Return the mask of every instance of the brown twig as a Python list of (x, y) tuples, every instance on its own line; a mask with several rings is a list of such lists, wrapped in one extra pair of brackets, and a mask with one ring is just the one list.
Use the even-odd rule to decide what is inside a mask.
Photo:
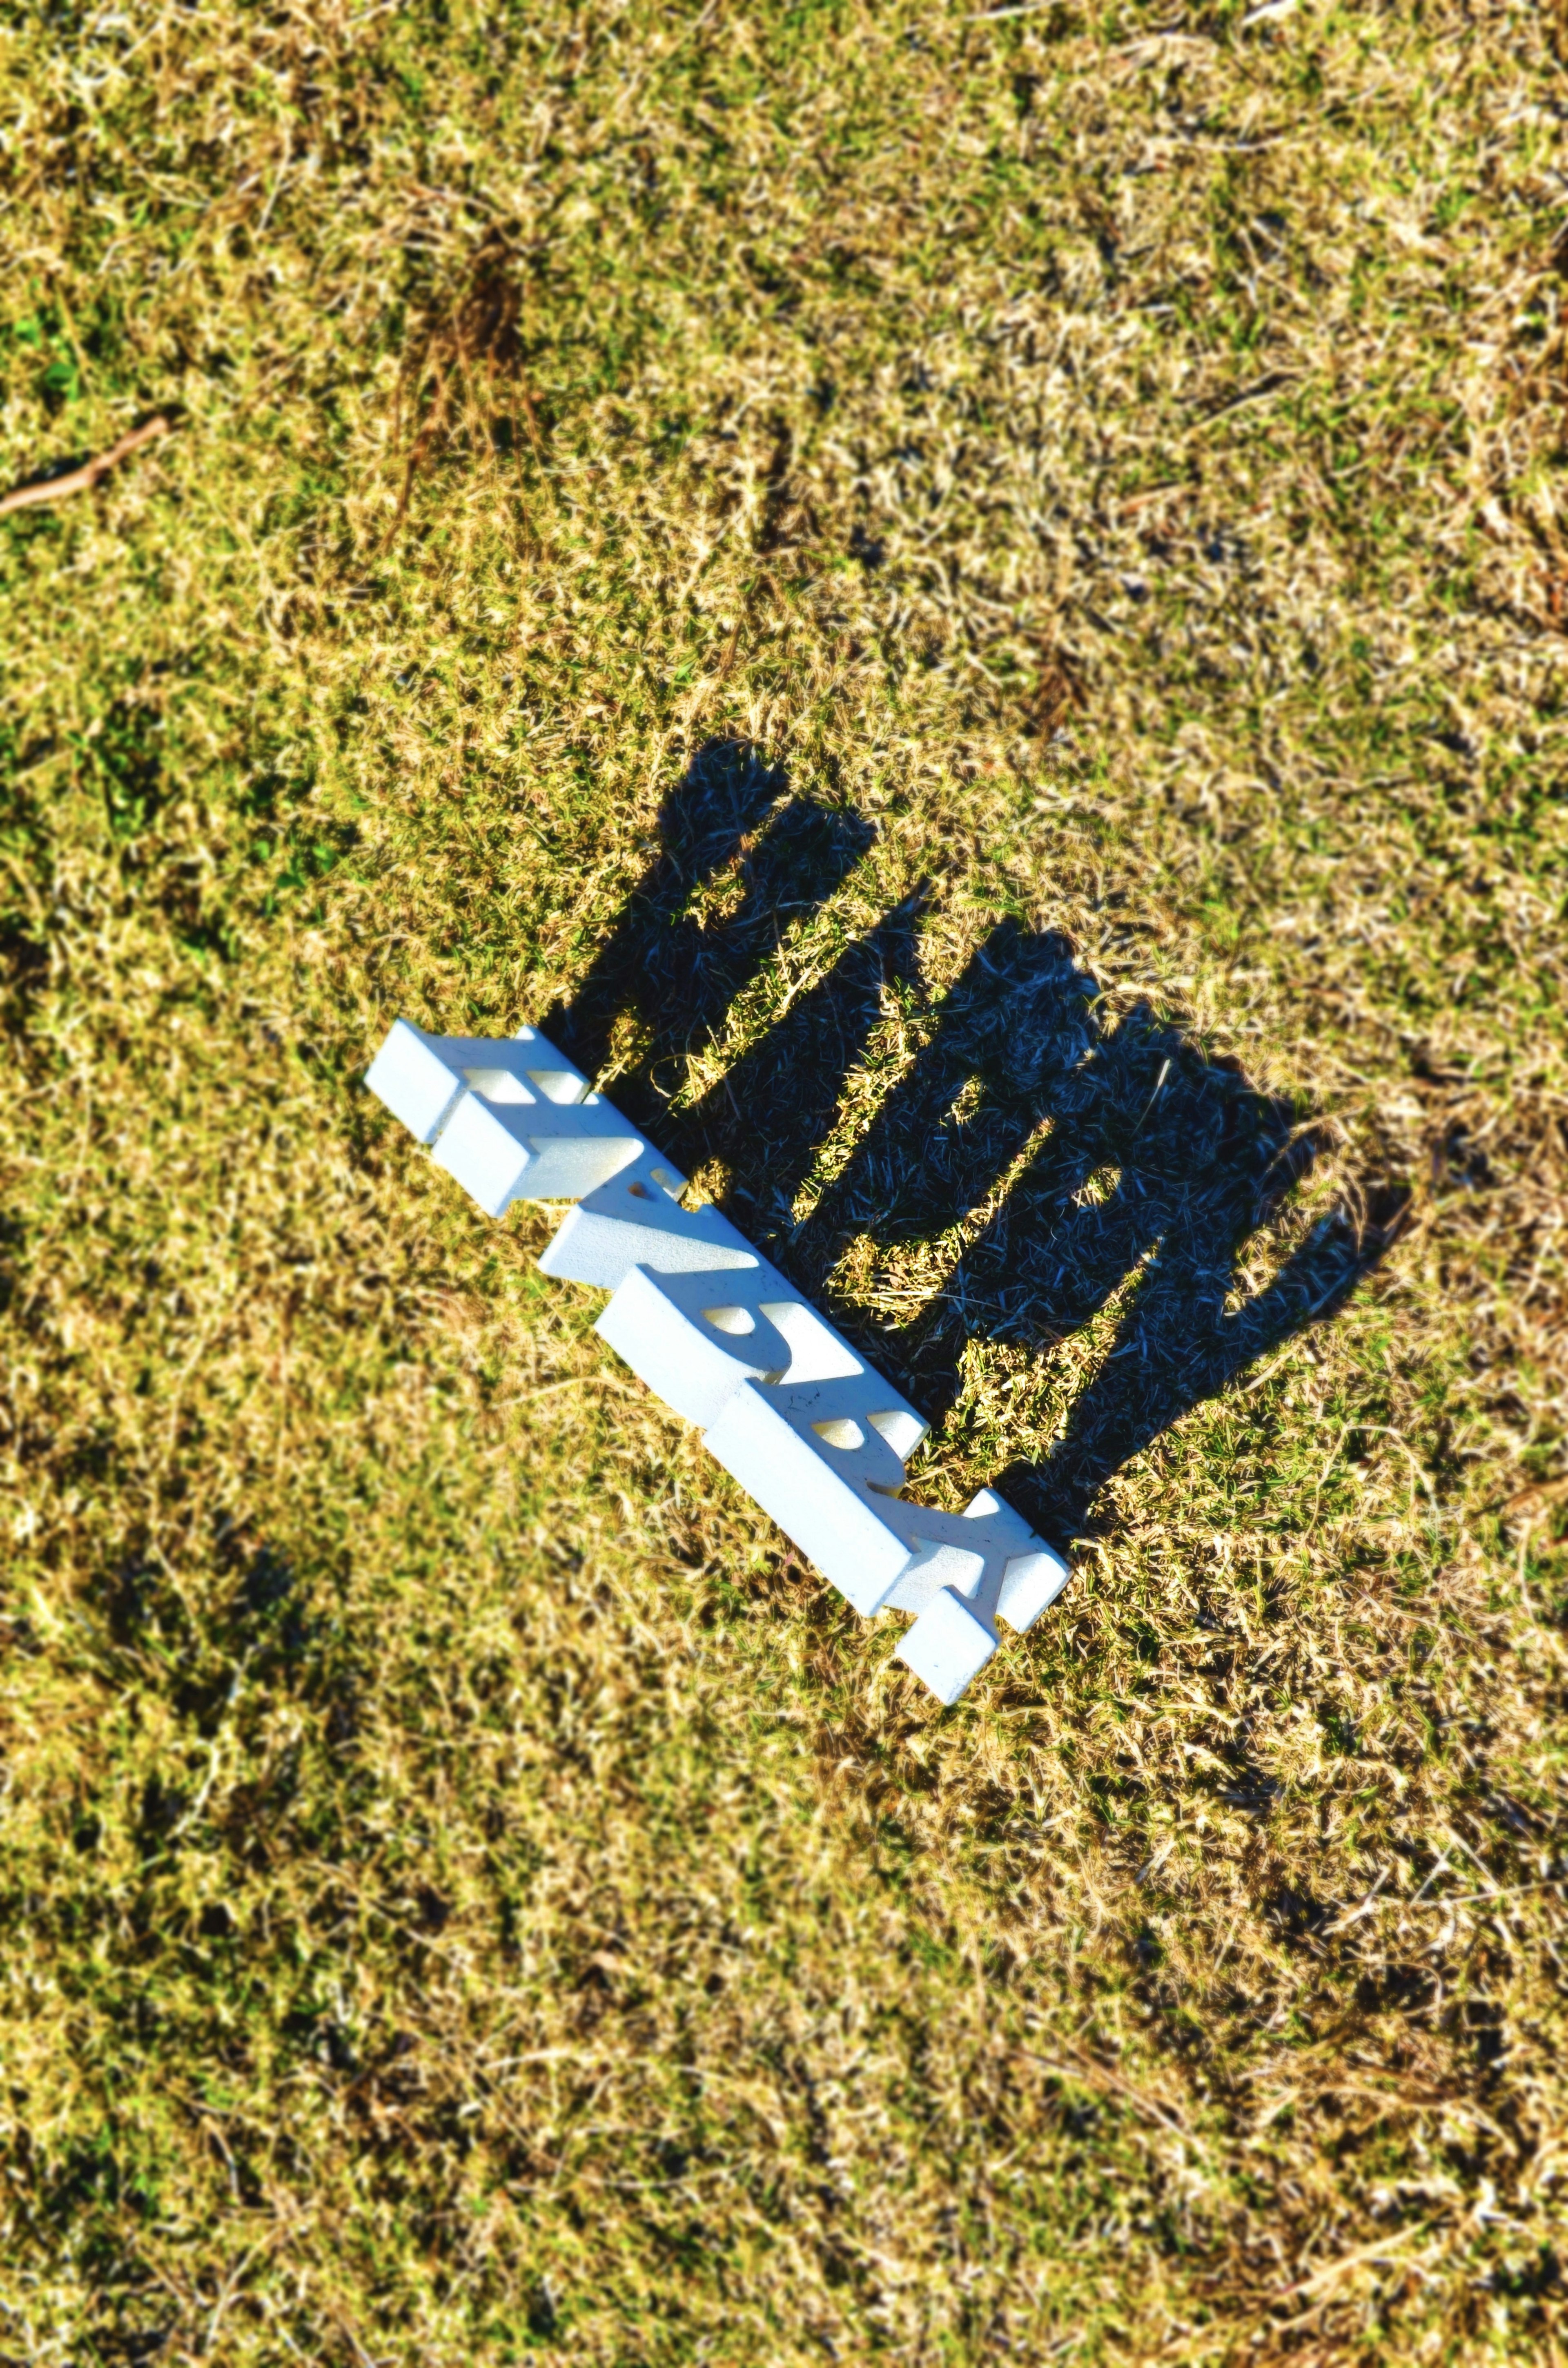
[(1568, 1474), (1528, 1486), (1489, 1509), (1500, 1511), (1506, 1518), (1533, 1507), (1546, 1508), (1568, 1496)]
[(35, 480), (0, 495), (0, 517), (26, 507), (49, 504), (91, 488), (109, 471), (140, 448), (171, 432), (175, 422), (162, 413), (120, 438), (112, 447), (74, 470), (52, 479)]

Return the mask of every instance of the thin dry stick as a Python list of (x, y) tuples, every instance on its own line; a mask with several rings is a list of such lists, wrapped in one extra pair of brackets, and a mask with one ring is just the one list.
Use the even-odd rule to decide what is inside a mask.
[(173, 421), (160, 414), (119, 438), (111, 448), (71, 472), (55, 478), (35, 481), (12, 489), (0, 496), (0, 517), (27, 507), (50, 504), (95, 486), (102, 476), (136, 450), (172, 431)]
[(1500, 1510), (1506, 1518), (1530, 1508), (1544, 1508), (1568, 1496), (1568, 1474), (1528, 1486), (1498, 1505), (1487, 1508), (1488, 1511)]

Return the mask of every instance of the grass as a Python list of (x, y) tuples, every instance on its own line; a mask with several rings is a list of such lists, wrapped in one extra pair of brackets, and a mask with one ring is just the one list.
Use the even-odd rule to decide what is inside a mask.
[[(0, 2359), (21, 2362), (754, 2363), (1565, 2360), (1564, 959), (1562, 79), (1546, 16), (1497, 5), (966, 16), (904, 5), (231, 6), (14, 11), (0, 34), (6, 241), (0, 482), (79, 461), (157, 409), (182, 423), (80, 498), (0, 523), (5, 660), (4, 1907)], [(899, 1622), (859, 1622), (591, 1335), (595, 1298), (536, 1276), (550, 1212), (483, 1222), (360, 1090), (395, 1014), (475, 1033), (545, 1018), (940, 1420), (917, 1476), (947, 1504), (997, 1476), (1074, 1558), (1062, 1601), (945, 1714), (890, 1657)]]

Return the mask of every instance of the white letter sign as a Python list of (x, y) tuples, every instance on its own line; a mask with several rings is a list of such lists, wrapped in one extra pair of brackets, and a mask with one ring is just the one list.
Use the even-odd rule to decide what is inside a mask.
[(500, 1217), (516, 1199), (574, 1202), (539, 1262), (543, 1272), (610, 1292), (596, 1327), (646, 1384), (702, 1431), (709, 1450), (863, 1616), (889, 1607), (916, 1615), (897, 1652), (945, 1704), (956, 1701), (996, 1648), (996, 1620), (1026, 1631), (1066, 1584), (1068, 1566), (1007, 1505), (985, 1489), (958, 1516), (904, 1499), (904, 1462), (929, 1427), (711, 1206), (688, 1212), (678, 1200), (685, 1180), (545, 1039), (526, 1027), (507, 1041), (435, 1037), (397, 1020), (365, 1082), (491, 1216)]

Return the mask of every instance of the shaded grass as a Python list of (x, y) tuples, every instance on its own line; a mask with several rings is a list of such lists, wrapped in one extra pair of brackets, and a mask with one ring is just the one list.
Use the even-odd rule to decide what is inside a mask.
[[(6, 31), (6, 481), (106, 445), (147, 409), (183, 405), (182, 431), (79, 503), (5, 524), (6, 1419), (5, 2351), (17, 2359), (756, 2361), (1559, 2357), (1562, 2324), (1562, 346), (1554, 240), (1559, 74), (1535, 21), (1504, 11), (942, 19), (923, 12), (544, 9), (18, 17)], [(363, 1064), (394, 1012), (452, 1029), (574, 1028), (621, 1097), (944, 1417), (918, 1476), (949, 1503), (1005, 1472), (1075, 1552), (1070, 1592), (946, 1715), (890, 1660), (896, 1623), (859, 1623), (590, 1336), (594, 1303), (534, 1275), (546, 1212), (487, 1225), (364, 1099)], [(1271, 1288), (1307, 1270), (1327, 1281), (1264, 1338)]]

